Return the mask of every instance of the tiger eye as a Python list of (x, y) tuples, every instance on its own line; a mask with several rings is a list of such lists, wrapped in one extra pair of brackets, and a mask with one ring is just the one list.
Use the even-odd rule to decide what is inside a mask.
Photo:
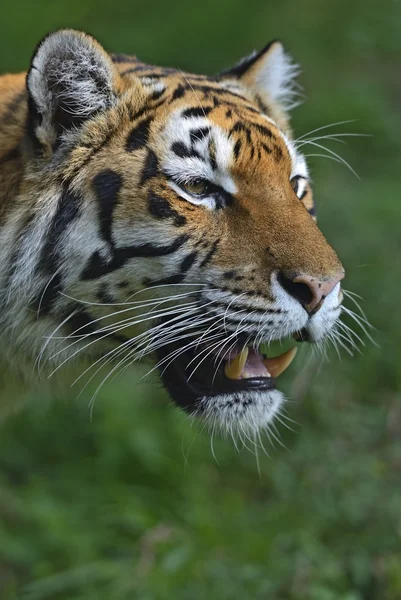
[(185, 190), (186, 191), (192, 195), (198, 196), (203, 195), (206, 193), (207, 189), (207, 182), (202, 180), (192, 182), (186, 183), (181, 185)]

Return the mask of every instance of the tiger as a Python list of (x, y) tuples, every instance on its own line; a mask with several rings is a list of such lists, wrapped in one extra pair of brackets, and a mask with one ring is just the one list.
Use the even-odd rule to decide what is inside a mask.
[[(4, 414), (27, 396), (48, 386), (54, 395), (69, 389), (75, 377), (107, 373), (103, 380), (116, 376), (137, 361), (148, 361), (174, 403), (188, 413), (221, 430), (258, 432), (269, 426), (285, 405), (285, 395), (277, 388), (277, 379), (293, 360), (298, 342), (315, 344), (332, 333), (342, 311), (344, 267), (317, 225), (307, 162), (292, 134), (289, 112), (296, 101), (299, 68), (278, 40), (272, 42), (216, 76), (192, 74), (177, 69), (148, 65), (132, 55), (108, 53), (92, 36), (66, 28), (49, 34), (36, 47), (27, 73), (0, 76), (0, 145), (1, 395)], [(274, 341), (292, 339), (291, 348), (277, 357), (269, 350)]]

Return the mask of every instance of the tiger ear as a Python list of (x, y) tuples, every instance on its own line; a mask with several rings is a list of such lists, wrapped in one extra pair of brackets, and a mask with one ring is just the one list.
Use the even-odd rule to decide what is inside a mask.
[(287, 111), (299, 104), (299, 93), (300, 89), (295, 79), (300, 72), (299, 66), (293, 62), (291, 58), (285, 51), (280, 41), (272, 41), (260, 51), (256, 51), (243, 59), (233, 67), (220, 74), (224, 78), (236, 78), (253, 91), (268, 106), (272, 103), (276, 104), (282, 111)]
[(58, 31), (44, 38), (35, 51), (27, 78), (27, 86), (29, 97), (28, 129), (35, 143), (50, 151), (65, 131), (78, 126), (98, 113), (110, 107), (116, 102), (119, 76), (108, 54), (94, 38), (81, 32), (67, 29)]

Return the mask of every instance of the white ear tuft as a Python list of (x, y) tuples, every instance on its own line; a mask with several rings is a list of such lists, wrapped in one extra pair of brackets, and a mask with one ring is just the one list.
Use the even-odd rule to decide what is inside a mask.
[(53, 143), (62, 131), (78, 125), (98, 112), (109, 108), (115, 101), (114, 87), (116, 72), (110, 57), (92, 37), (81, 32), (70, 30), (61, 30), (46, 37), (39, 45), (33, 57), (27, 80), (27, 85), (30, 98), (31, 118), (35, 121), (33, 129), (39, 128), (39, 136), (41, 143)]
[(300, 68), (284, 50), (283, 45), (279, 42), (274, 42), (269, 49), (260, 60), (258, 66), (254, 73), (254, 79), (256, 88), (262, 90), (269, 95), (272, 100), (279, 103), (286, 110), (290, 110), (299, 104), (299, 98), (300, 88), (296, 81), (296, 79), (300, 72)]
[(290, 110), (299, 104), (300, 88), (296, 81), (296, 79), (300, 72), (299, 66), (293, 62), (291, 58), (285, 51), (281, 43), (277, 41), (273, 41), (260, 51), (255, 52), (243, 59), (234, 67), (222, 73), (222, 77), (236, 77), (256, 94), (278, 105), (281, 110)]

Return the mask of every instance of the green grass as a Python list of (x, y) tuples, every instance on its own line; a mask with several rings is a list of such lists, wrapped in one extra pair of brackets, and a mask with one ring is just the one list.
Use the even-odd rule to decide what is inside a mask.
[(401, 206), (399, 177), (401, 161), (400, 3), (385, 0), (379, 3), (339, 0), (328, 4), (317, 0), (192, 3), (181, 0), (147, 3), (101, 0), (37, 1), (19, 0), (1, 9), (0, 70), (26, 69), (32, 49), (43, 33), (66, 24), (93, 32), (109, 49), (136, 53), (145, 59), (212, 73), (273, 38), (281, 37), (304, 69), (307, 102), (293, 114), (297, 135), (332, 122), (355, 119), (340, 130), (372, 134), (366, 138), (349, 138), (349, 146), (333, 145), (359, 173), (361, 181), (335, 162), (316, 159), (311, 163), (321, 227), (340, 254), (347, 270), (346, 287), (364, 297), (363, 307), (375, 329), (376, 346), (367, 342), (362, 354), (351, 358), (343, 353), (341, 362), (333, 351), (319, 370), (316, 360), (296, 375), (296, 366), (282, 379), (292, 401), (287, 408), (290, 429), (277, 425), (283, 446), (264, 441), (270, 457), (259, 454), (259, 471), (255, 455), (245, 449), (238, 452), (230, 441), (214, 439), (212, 452), (210, 436), (171, 405), (156, 379), (145, 384), (140, 381), (140, 370), (104, 389), (95, 406), (92, 423), (87, 405), (81, 401), (45, 405), (41, 398), (33, 398), (28, 410), (5, 423), (0, 436), (0, 600), (133, 600), (185, 599), (298, 600), (398, 600), (401, 596), (401, 319), (400, 296), (401, 266)]

